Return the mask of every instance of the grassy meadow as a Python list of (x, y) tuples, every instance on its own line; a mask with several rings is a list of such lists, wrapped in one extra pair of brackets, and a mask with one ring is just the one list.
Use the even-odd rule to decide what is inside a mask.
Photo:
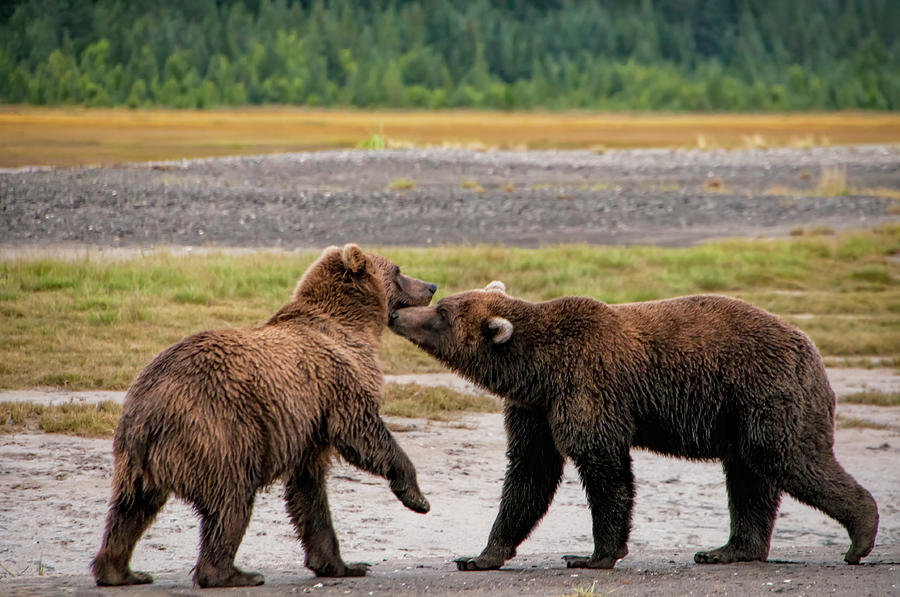
[[(900, 367), (900, 224), (874, 230), (835, 234), (823, 230), (778, 240), (727, 240), (688, 248), (565, 246), (525, 249), (485, 246), (408, 249), (365, 247), (390, 257), (409, 274), (438, 283), (438, 297), (483, 285), (496, 278), (504, 281), (511, 294), (538, 301), (568, 294), (588, 295), (610, 303), (655, 299), (693, 293), (719, 293), (740, 297), (776, 313), (808, 332), (830, 364), (866, 365), (878, 362)], [(93, 251), (57, 258), (0, 256), (0, 389), (52, 386), (76, 389), (123, 389), (155, 354), (182, 337), (205, 329), (257, 325), (283, 304), (317, 251), (175, 255), (159, 250), (113, 259)], [(402, 338), (385, 333), (381, 358), (386, 373), (441, 371), (441, 367)]]
[(816, 145), (900, 142), (900, 113), (702, 114), (660, 114), (552, 112), (401, 111), (323, 110), (283, 107), (270, 107), (221, 110), (150, 110), (59, 108), (4, 106), (0, 108), (0, 167), (40, 165), (65, 166), (106, 165), (114, 163), (358, 147), (375, 148), (438, 146), (489, 149), (587, 148), (599, 151), (608, 148), (660, 147), (679, 148), (808, 147)]

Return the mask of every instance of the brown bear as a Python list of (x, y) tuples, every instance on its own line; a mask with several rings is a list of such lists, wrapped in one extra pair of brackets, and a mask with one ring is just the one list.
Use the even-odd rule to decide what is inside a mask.
[(206, 587), (262, 585), (264, 576), (235, 568), (234, 558), (249, 521), (257, 489), (283, 478), (287, 510), (305, 550), (305, 564), (319, 576), (363, 576), (369, 564), (342, 562), (327, 503), (325, 475), (334, 450), (353, 465), (387, 479), (399, 500), (411, 510), (425, 514), (430, 506), (419, 490), (414, 466), (392, 437), (378, 413), (383, 380), (379, 362), (380, 337), (391, 309), (428, 304), (437, 286), (400, 274), (398, 267), (382, 257), (363, 253), (355, 244), (326, 249), (301, 277), (291, 300), (259, 328), (208, 331), (186, 338), (165, 350), (140, 372), (127, 393), (113, 442), (114, 470), (111, 501), (102, 545), (91, 566), (97, 585), (152, 583), (151, 575), (129, 569), (133, 547), (172, 493), (190, 503), (201, 518), (201, 546), (194, 574), (195, 586)]
[(610, 305), (583, 297), (566, 297), (536, 304), (508, 296), (500, 283), (493, 283), (485, 289), (448, 296), (433, 306), (402, 309), (391, 314), (390, 328), (466, 378), (504, 398), (508, 464), (499, 512), (481, 555), (457, 560), (459, 570), (496, 569), (509, 559), (545, 513), (562, 478), (564, 459), (573, 459), (587, 495), (593, 521), (594, 551), (591, 556), (563, 556), (569, 568), (610, 568), (627, 553), (634, 489), (629, 448), (636, 447), (691, 459), (717, 459), (723, 462), (732, 528), (727, 545), (695, 554), (695, 563), (765, 560), (782, 491), (826, 513), (846, 527), (852, 542), (844, 560), (855, 565), (873, 549), (879, 519), (875, 500), (836, 461), (833, 452), (834, 395), (818, 352), (808, 336), (769, 313), (744, 302), (721, 296), (692, 296), (650, 302)]

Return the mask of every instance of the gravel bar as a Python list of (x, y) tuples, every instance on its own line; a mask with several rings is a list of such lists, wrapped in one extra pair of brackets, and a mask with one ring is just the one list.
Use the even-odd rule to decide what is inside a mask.
[[(127, 164), (97, 168), (56, 169), (38, 168), (0, 171), (0, 247), (94, 246), (115, 247), (189, 246), (202, 247), (318, 247), (352, 241), (371, 246), (427, 246), (449, 244), (498, 244), (529, 247), (561, 243), (688, 245), (720, 236), (784, 236), (797, 227), (865, 228), (898, 220), (897, 200), (871, 192), (878, 188), (900, 189), (900, 145), (753, 150), (655, 150), (482, 152), (438, 149), (334, 151)], [(849, 192), (826, 197), (814, 189), (826, 168), (845, 172)], [(407, 179), (416, 185), (410, 189), (390, 189), (392, 181)], [(773, 186), (797, 190), (789, 196), (772, 192)]]

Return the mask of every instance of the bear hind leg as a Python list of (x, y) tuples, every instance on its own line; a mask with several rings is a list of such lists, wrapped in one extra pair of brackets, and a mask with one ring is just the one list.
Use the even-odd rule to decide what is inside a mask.
[(707, 564), (726, 563), (746, 561), (765, 561), (768, 556), (770, 540), (780, 501), (781, 490), (774, 484), (755, 473), (740, 460), (723, 460), (723, 468), (726, 478), (731, 524), (730, 538), (726, 545), (709, 551), (697, 552), (694, 557), (696, 563)]
[(835, 459), (833, 454), (830, 450), (814, 460), (809, 455), (801, 467), (791, 468), (784, 484), (785, 490), (798, 500), (822, 511), (843, 525), (851, 538), (851, 545), (843, 558), (850, 564), (858, 564), (860, 559), (868, 555), (874, 547), (878, 526), (879, 516), (876, 502), (870, 493), (853, 479)]
[(254, 495), (241, 501), (236, 498), (214, 508), (206, 508), (194, 504), (201, 516), (201, 548), (194, 575), (194, 584), (202, 588), (222, 587), (258, 586), (264, 583), (263, 575), (256, 572), (244, 572), (234, 565), (235, 555), (246, 531), (251, 516)]
[(563, 557), (568, 568), (589, 568), (608, 569), (613, 568), (616, 562), (628, 554), (627, 542), (630, 532), (632, 511), (634, 496), (634, 482), (630, 458), (627, 447), (618, 451), (612, 450), (573, 456), (586, 493), (591, 512), (595, 547), (592, 556), (567, 555)]
[(131, 487), (115, 486), (107, 517), (104, 538), (100, 549), (90, 565), (97, 586), (114, 586), (153, 583), (152, 576), (148, 573), (130, 570), (129, 564), (135, 545), (167, 500), (168, 492), (157, 488), (143, 487), (143, 480), (139, 478)]

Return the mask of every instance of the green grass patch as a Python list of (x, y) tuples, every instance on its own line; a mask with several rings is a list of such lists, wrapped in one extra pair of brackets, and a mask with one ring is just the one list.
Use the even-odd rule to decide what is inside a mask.
[(386, 383), (384, 389), (384, 393), (381, 409), (382, 415), (445, 421), (453, 419), (465, 412), (500, 412), (500, 400), (484, 394), (474, 395), (456, 392), (445, 387), (429, 387), (416, 384), (408, 384)]
[[(410, 275), (439, 284), (437, 299), (455, 292), (482, 287), (495, 278), (504, 281), (510, 294), (538, 302), (564, 295), (584, 295), (614, 304), (707, 292), (736, 296), (774, 312), (807, 332), (828, 359), (888, 359), (897, 364), (900, 348), (900, 224), (873, 230), (818, 236), (805, 235), (776, 240), (730, 240), (683, 248), (568, 245), (526, 249), (492, 246), (413, 248), (364, 247), (392, 259)], [(73, 389), (124, 389), (155, 354), (184, 337), (208, 329), (259, 325), (288, 300), (299, 278), (320, 251), (229, 253), (174, 255), (159, 250), (116, 261), (89, 251), (75, 260), (19, 258), (0, 261), (0, 388), (26, 388), (44, 385), (63, 386)], [(443, 371), (438, 363), (401, 338), (386, 331), (380, 356), (386, 373)]]
[[(79, 404), (73, 402), (50, 406), (27, 402), (0, 402), (0, 433), (16, 433), (24, 431), (39, 431), (85, 437), (112, 437), (121, 414), (121, 406), (114, 401), (104, 401), (97, 404)], [(451, 420), (466, 412), (499, 412), (499, 400), (486, 395), (472, 395), (460, 393), (443, 387), (425, 387), (414, 384), (400, 384), (390, 383), (385, 385), (381, 410), (382, 415), (443, 421)]]
[(879, 423), (856, 417), (848, 417), (837, 415), (836, 418), (836, 427), (842, 428), (874, 429), (879, 430), (890, 429), (890, 425)]
[(841, 397), (840, 401), (846, 403), (871, 405), (880, 406), (900, 406), (900, 392), (863, 391)]
[(404, 178), (398, 178), (393, 180), (389, 183), (388, 188), (392, 190), (408, 190), (416, 188), (416, 183), (412, 180)]
[(48, 406), (25, 402), (12, 402), (0, 403), (0, 433), (13, 433), (25, 430), (39, 431), (86, 437), (108, 437), (112, 436), (121, 413), (121, 406), (111, 401), (106, 401), (96, 404), (65, 403), (60, 405)]

